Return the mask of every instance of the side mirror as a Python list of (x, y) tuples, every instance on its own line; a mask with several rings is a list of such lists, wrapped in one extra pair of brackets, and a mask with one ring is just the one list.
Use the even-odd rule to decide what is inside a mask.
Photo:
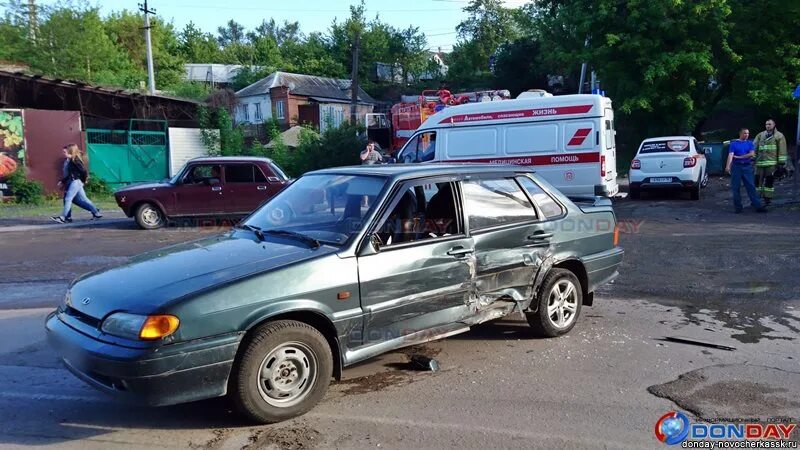
[(377, 233), (374, 233), (370, 235), (370, 243), (376, 253), (380, 252), (383, 243), (381, 239), (378, 235)]
[(218, 178), (208, 178), (204, 180), (204, 181), (206, 185), (216, 185), (220, 184), (220, 179)]

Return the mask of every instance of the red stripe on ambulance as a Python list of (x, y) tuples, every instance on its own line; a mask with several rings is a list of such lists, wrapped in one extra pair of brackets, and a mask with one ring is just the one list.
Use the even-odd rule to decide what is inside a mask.
[(582, 145), (591, 131), (591, 128), (582, 128), (578, 129), (570, 140), (567, 145), (570, 146), (578, 146)]
[(572, 154), (557, 154), (544, 156), (522, 157), (488, 158), (453, 161), (454, 162), (470, 162), (496, 164), (506, 164), (513, 165), (536, 166), (572, 164), (589, 163), (596, 163), (600, 162), (600, 153), (574, 153)]
[(511, 119), (537, 117), (546, 117), (588, 113), (592, 109), (592, 105), (579, 105), (575, 106), (570, 106), (519, 110), (505, 111), (486, 113), (456, 115), (443, 119), (438, 123), (456, 123)]

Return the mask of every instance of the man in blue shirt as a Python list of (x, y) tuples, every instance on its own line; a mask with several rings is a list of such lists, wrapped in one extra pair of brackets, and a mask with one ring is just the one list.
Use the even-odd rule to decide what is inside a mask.
[(766, 208), (762, 205), (756, 190), (754, 180), (753, 160), (755, 153), (755, 147), (752, 141), (747, 140), (749, 136), (749, 130), (746, 128), (741, 128), (739, 134), (739, 139), (730, 141), (728, 157), (725, 171), (731, 174), (731, 186), (733, 193), (733, 200), (735, 213), (741, 213), (743, 208), (740, 189), (743, 182), (752, 206), (759, 212), (767, 212)]

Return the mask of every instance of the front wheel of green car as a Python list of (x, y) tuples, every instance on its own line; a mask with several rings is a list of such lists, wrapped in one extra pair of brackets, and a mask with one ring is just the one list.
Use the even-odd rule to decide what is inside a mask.
[(563, 335), (570, 331), (575, 325), (580, 314), (583, 299), (581, 285), (577, 277), (569, 270), (556, 268), (551, 270), (545, 278), (540, 289), (538, 297), (538, 306), (535, 312), (527, 312), (526, 317), (535, 334), (544, 337), (555, 337)]
[(324, 397), (329, 385), (333, 367), (332, 353), (327, 340), (318, 330), (302, 322), (287, 320), (266, 323), (258, 328), (248, 342), (235, 366), (232, 382), (232, 399), (240, 411), (249, 418), (260, 423), (273, 423), (283, 421), (303, 414), (310, 410)]

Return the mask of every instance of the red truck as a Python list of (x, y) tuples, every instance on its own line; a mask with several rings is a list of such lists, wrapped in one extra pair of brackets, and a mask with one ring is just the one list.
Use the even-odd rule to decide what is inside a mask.
[(162, 227), (171, 219), (177, 218), (218, 217), (241, 217), (250, 213), (289, 184), (290, 180), (278, 165), (268, 158), (244, 157), (205, 157), (191, 160), (171, 179), (160, 182), (130, 185), (115, 192), (116, 202), (128, 217), (133, 217), (142, 229), (154, 229)]
[(469, 103), (493, 101), (510, 99), (510, 94), (508, 90), (489, 90), (452, 94), (447, 90), (425, 90), (418, 96), (401, 96), (401, 101), (391, 107), (391, 136), (390, 153), (393, 154), (403, 146), (409, 138), (429, 116), (447, 107)]

